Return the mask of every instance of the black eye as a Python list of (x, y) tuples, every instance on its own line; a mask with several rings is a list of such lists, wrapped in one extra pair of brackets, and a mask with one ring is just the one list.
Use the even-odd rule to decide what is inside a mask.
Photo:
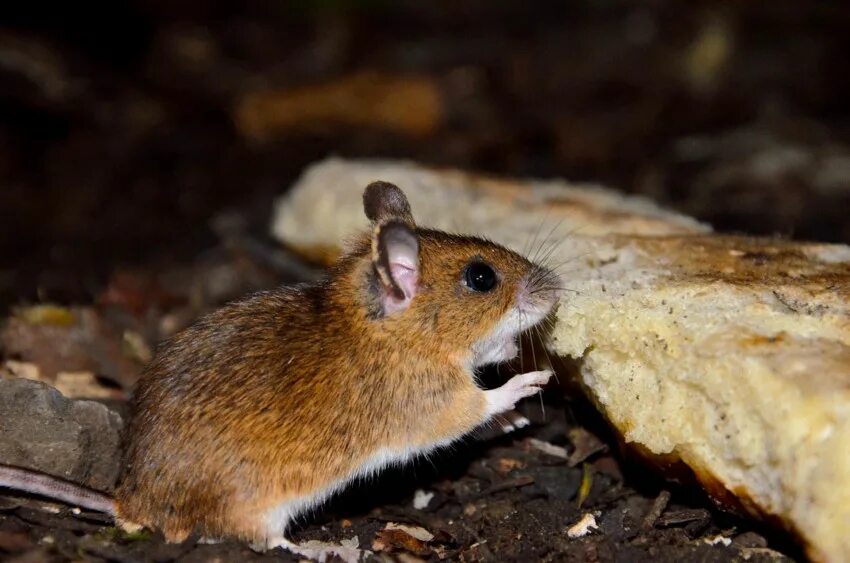
[(474, 291), (479, 292), (487, 292), (491, 290), (496, 286), (497, 278), (495, 271), (487, 264), (480, 262), (472, 262), (466, 268), (464, 274), (464, 279), (467, 286)]

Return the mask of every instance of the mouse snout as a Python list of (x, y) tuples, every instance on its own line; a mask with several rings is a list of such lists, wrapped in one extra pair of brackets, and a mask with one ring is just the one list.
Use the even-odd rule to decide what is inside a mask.
[(542, 318), (551, 311), (560, 296), (563, 286), (562, 281), (558, 275), (553, 271), (540, 266), (534, 266), (531, 270), (521, 281), (518, 288), (517, 301), (520, 310), (528, 314)]

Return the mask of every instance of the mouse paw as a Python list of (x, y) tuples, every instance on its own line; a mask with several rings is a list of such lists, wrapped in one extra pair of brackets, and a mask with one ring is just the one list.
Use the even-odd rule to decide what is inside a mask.
[(363, 555), (363, 551), (359, 547), (359, 541), (357, 537), (350, 539), (341, 541), (340, 544), (335, 544), (313, 540), (300, 544), (296, 544), (282, 537), (269, 541), (268, 546), (270, 548), (280, 547), (300, 556), (320, 563), (324, 563), (334, 556), (338, 557), (346, 563), (358, 563)]
[(551, 370), (543, 370), (516, 375), (500, 387), (492, 390), (485, 391), (487, 402), (487, 411), (490, 416), (512, 410), (519, 400), (537, 394), (548, 381), (552, 374)]

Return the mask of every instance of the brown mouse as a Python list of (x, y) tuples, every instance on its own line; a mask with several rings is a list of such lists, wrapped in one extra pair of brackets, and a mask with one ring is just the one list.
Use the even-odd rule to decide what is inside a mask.
[(289, 524), (306, 510), (316, 507), (353, 480), (454, 442), (540, 390), (552, 373), (541, 371), (516, 375), (498, 389), (484, 390), (476, 384), (475, 369), (516, 357), (518, 335), (547, 316), (556, 303), (561, 282), (554, 272), (490, 241), (417, 227), (405, 194), (392, 184), (377, 181), (366, 188), (362, 202), (373, 229), (354, 239), (322, 281), (256, 293), (211, 313), (163, 344), (137, 384), (124, 469), (113, 498), (66, 484), (25, 471), (0, 466), (0, 485), (37, 492), (113, 514), (118, 521), (162, 531), (168, 541), (180, 542), (194, 532), (211, 539), (233, 537), (249, 541), (260, 549), (281, 546), (306, 556), (320, 556), (285, 539)]

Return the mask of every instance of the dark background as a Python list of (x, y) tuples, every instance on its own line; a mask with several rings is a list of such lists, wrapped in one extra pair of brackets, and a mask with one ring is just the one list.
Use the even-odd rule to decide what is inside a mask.
[[(238, 208), (257, 231), (264, 231), (272, 198), (287, 188), (306, 164), (329, 155), (405, 157), (499, 173), (587, 180), (646, 195), (727, 230), (850, 243), (850, 121), (850, 3), (839, 1), (692, 2), (548, 1), (391, 2), (387, 1), (205, 2), (198, 0), (156, 1), (131, 3), (7, 2), (0, 13), (0, 296), (3, 305), (40, 299), (90, 300), (116, 265), (185, 260), (216, 240), (210, 222), (222, 210)], [(256, 94), (273, 90), (273, 97), (297, 96), (300, 88), (309, 88), (290, 112), (311, 117), (263, 124), (262, 135), (245, 123), (240, 110)], [(369, 113), (395, 95), (400, 119), (383, 123)], [(396, 80), (438, 95), (437, 107), (398, 88)], [(329, 100), (321, 93), (345, 91), (356, 78), (373, 86)]]

